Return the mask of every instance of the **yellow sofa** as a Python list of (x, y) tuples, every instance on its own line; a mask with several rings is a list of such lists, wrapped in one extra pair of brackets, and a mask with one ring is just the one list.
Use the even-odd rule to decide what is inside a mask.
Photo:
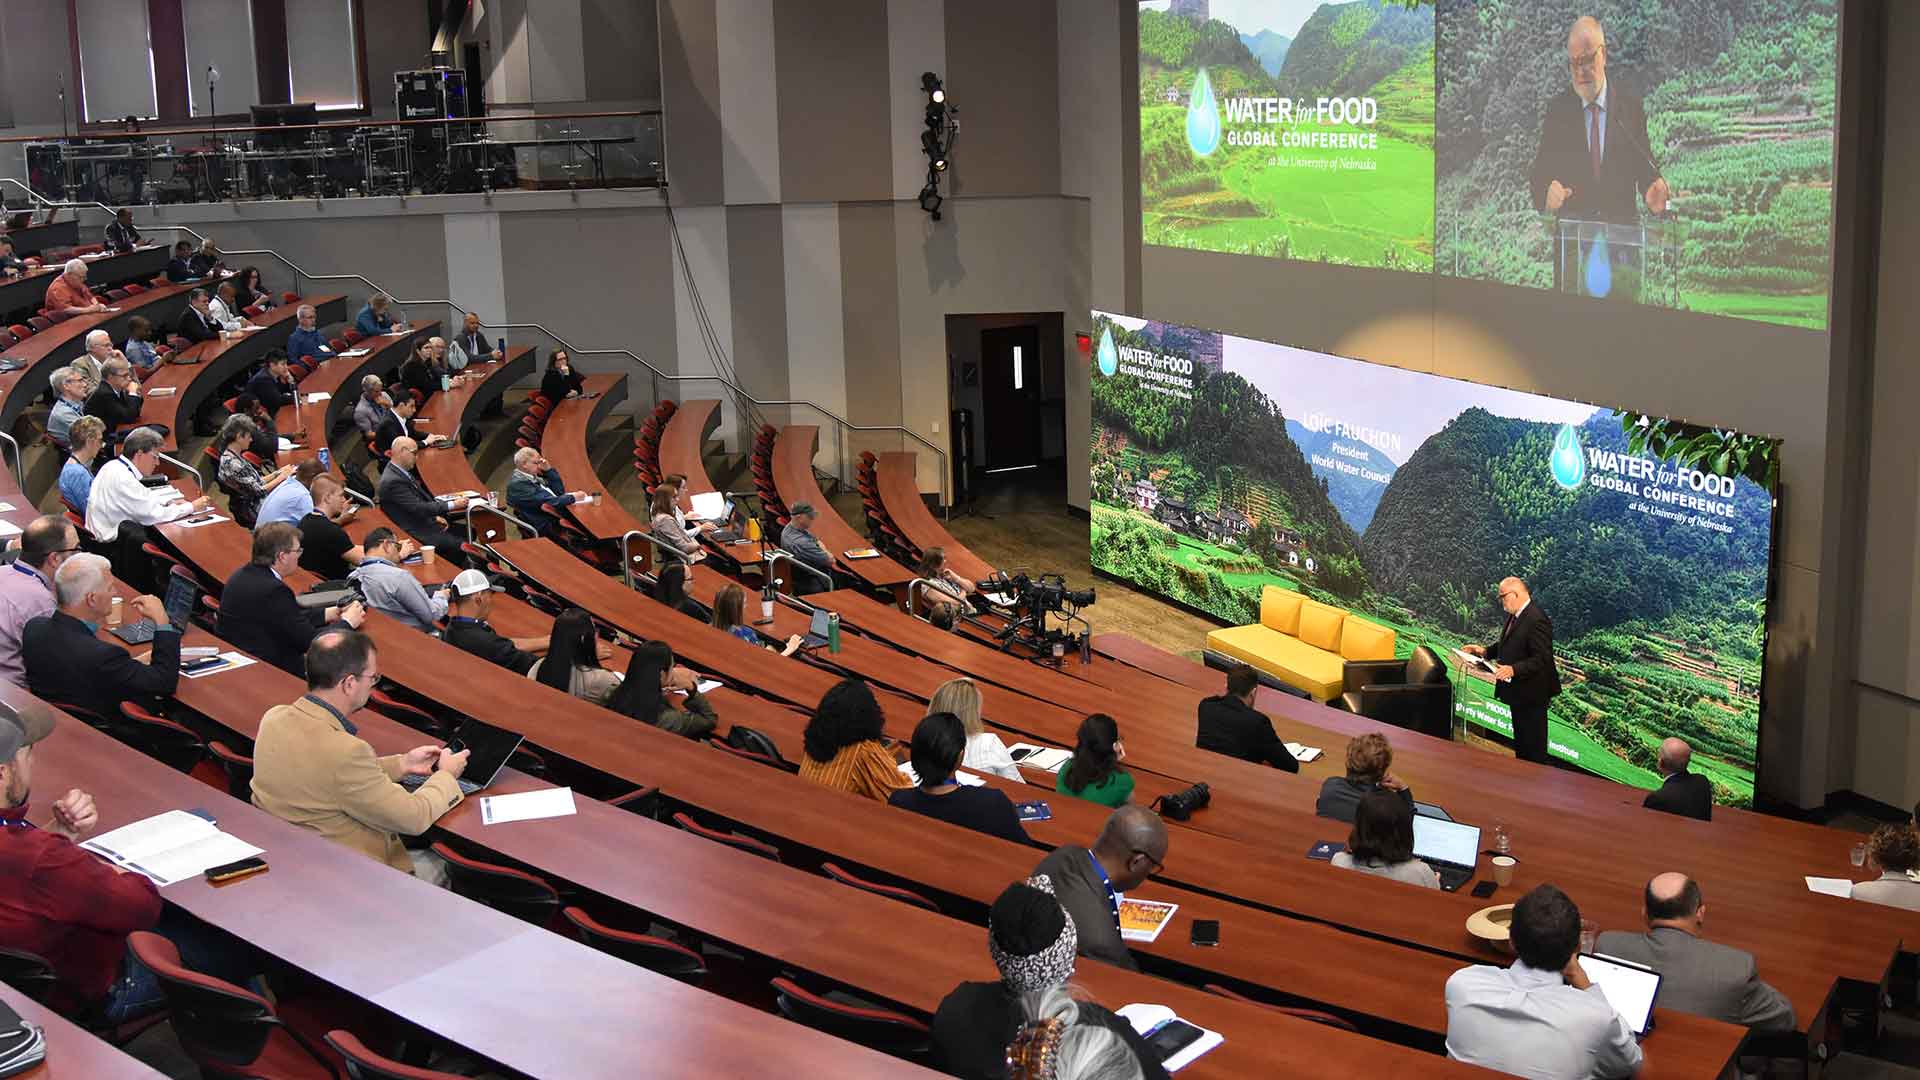
[(1313, 700), (1324, 702), (1340, 696), (1344, 688), (1343, 670), (1345, 661), (1393, 659), (1397, 637), (1394, 631), (1292, 591), (1266, 585), (1261, 592), (1260, 623), (1211, 631), (1206, 640), (1207, 651), (1247, 663), (1308, 694)]

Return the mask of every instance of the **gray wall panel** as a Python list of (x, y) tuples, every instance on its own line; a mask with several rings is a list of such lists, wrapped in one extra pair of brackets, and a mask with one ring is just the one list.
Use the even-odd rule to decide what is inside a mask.
[(733, 363), (739, 384), (754, 397), (766, 400), (789, 398), (786, 273), (781, 205), (730, 206), (727, 211), (727, 237), (733, 334)]
[(889, 198), (891, 190), (892, 93), (903, 89), (889, 84), (889, 43), (886, 0), (844, 0), (830, 5), (775, 4), (774, 11), (775, 40), (778, 44), (777, 89), (782, 199), (789, 202), (860, 201)]
[(583, 0), (582, 7), (586, 93), (589, 100), (600, 104), (623, 101), (657, 103), (660, 97), (659, 37), (656, 0)]
[(901, 384), (904, 366), (900, 330), (899, 268), (896, 260), (894, 203), (844, 203), (839, 214), (841, 273), (845, 286), (842, 297), (848, 420), (858, 424), (898, 424), (902, 422)]
[(681, 205), (720, 202), (723, 191), (717, 34), (714, 6), (711, 0), (661, 0), (660, 13), (662, 98), (667, 117), (665, 123), (667, 167), (675, 201)]
[(961, 111), (962, 128), (951, 174), (955, 193), (975, 196), (1053, 194), (1061, 192), (1058, 27), (1054, 5), (1021, 0), (957, 0), (946, 5), (947, 88)]

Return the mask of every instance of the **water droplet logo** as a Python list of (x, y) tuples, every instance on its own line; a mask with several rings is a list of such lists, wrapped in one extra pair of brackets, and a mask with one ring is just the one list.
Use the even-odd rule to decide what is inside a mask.
[(1099, 369), (1104, 376), (1113, 376), (1117, 370), (1117, 351), (1112, 339), (1110, 328), (1104, 331), (1097, 352)]
[(1203, 67), (1197, 75), (1190, 94), (1186, 126), (1190, 148), (1199, 157), (1209, 157), (1219, 146), (1221, 137), (1220, 119), (1214, 94), (1206, 72)]
[(1583, 453), (1577, 434), (1571, 425), (1563, 424), (1558, 431), (1550, 457), (1550, 470), (1555, 481), (1563, 489), (1576, 490), (1583, 482), (1586, 469)]
[(1612, 287), (1611, 266), (1606, 236), (1603, 231), (1591, 245), (1586, 261), (1585, 274), (1587, 295), (1597, 298), (1604, 298), (1609, 295)]

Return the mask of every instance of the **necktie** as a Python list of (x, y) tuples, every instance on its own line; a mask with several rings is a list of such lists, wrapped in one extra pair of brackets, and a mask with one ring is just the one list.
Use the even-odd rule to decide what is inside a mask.
[(1600, 110), (1596, 103), (1590, 103), (1587, 107), (1589, 115), (1589, 129), (1588, 138), (1592, 171), (1596, 178), (1600, 176), (1602, 156), (1602, 147), (1599, 123)]
[(1510, 615), (1506, 623), (1501, 636), (1503, 642), (1510, 634), (1514, 626), (1516, 620), (1515, 616)]

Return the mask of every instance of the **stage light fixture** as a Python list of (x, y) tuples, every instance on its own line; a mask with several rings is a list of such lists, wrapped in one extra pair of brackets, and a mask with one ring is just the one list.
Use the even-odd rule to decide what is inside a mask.
[(919, 204), (936, 222), (942, 218), (939, 209), (944, 201), (939, 189), (940, 176), (949, 170), (951, 149), (957, 136), (957, 108), (948, 103), (942, 82), (936, 74), (929, 71), (922, 74), (921, 87), (927, 98), (924, 114), (925, 128), (921, 134), (921, 146), (929, 164), (927, 183), (920, 193)]
[(922, 86), (923, 92), (927, 93), (931, 101), (935, 103), (943, 103), (945, 99), (945, 94), (941, 80), (931, 71), (923, 73)]

